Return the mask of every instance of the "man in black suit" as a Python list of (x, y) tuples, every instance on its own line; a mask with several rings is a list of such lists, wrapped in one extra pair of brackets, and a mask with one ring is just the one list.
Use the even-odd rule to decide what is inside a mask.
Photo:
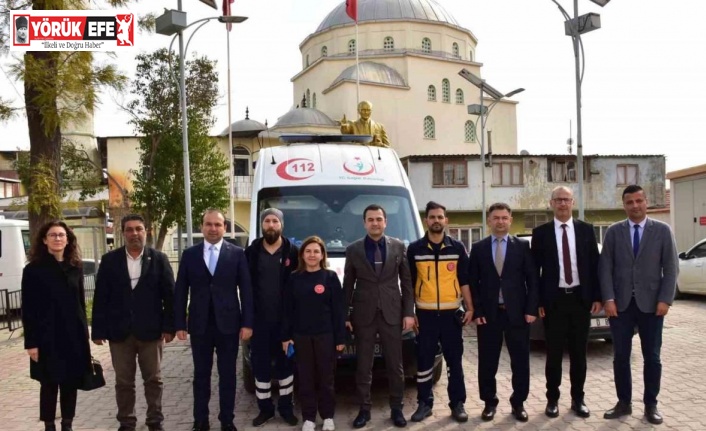
[(142, 374), (147, 405), (146, 423), (150, 431), (163, 430), (162, 398), (163, 384), (161, 377), (161, 365), (164, 342), (170, 342), (174, 336), (173, 298), (174, 280), (172, 268), (165, 254), (146, 246), (146, 231), (143, 218), (135, 213), (123, 217), (121, 225), (125, 246), (103, 255), (97, 275), (92, 318), (92, 339), (95, 344), (101, 345), (109, 341), (112, 362), (116, 377), (115, 393), (118, 410), (117, 419), (120, 424), (119, 431), (134, 431), (137, 425), (135, 406), (136, 393), (135, 388), (136, 359)]
[(243, 249), (223, 240), (225, 232), (225, 217), (221, 211), (209, 208), (202, 217), (202, 230), (204, 241), (185, 250), (180, 263), (175, 288), (175, 325), (179, 340), (187, 340), (187, 301), (190, 297), (188, 312), (188, 323), (194, 366), (193, 392), (194, 396), (194, 423), (192, 431), (205, 431), (210, 429), (208, 408), (211, 392), (211, 377), (214, 349), (216, 353), (219, 381), (219, 419), (222, 431), (235, 431), (234, 420), (236, 382), (236, 362), (240, 339), (246, 340), (251, 337), (254, 318), (253, 296), (250, 275)]
[(578, 416), (585, 418), (590, 417), (590, 412), (584, 402), (584, 387), (587, 366), (586, 351), (591, 314), (599, 312), (602, 308), (598, 272), (599, 251), (592, 225), (572, 218), (573, 200), (573, 191), (562, 185), (552, 191), (550, 205), (554, 213), (554, 220), (534, 229), (532, 235), (532, 252), (539, 278), (540, 303), (539, 314), (544, 320), (545, 335), (547, 351), (545, 372), (546, 376), (547, 402), (545, 414), (553, 419), (559, 415), (558, 403), (560, 392), (564, 346), (568, 346), (570, 362), (571, 408)]
[(529, 393), (529, 324), (536, 319), (538, 306), (538, 286), (534, 264), (528, 242), (508, 234), (512, 221), (511, 209), (506, 203), (495, 203), (488, 208), (488, 221), (491, 231), (491, 235), (473, 244), (470, 257), (470, 282), (474, 307), (474, 319), (477, 326), (479, 357), (478, 369), (480, 398), (486, 403), (481, 418), (487, 422), (494, 418), (498, 402), (495, 377), (498, 367), (504, 337), (511, 360), (513, 393), (510, 399), (513, 415), (518, 421), (527, 422), (528, 416), (523, 405)]

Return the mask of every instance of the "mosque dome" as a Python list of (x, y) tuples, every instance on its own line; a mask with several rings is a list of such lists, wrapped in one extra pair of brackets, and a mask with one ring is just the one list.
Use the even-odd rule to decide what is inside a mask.
[(296, 108), (289, 111), (279, 118), (273, 129), (298, 126), (337, 127), (337, 123), (320, 110), (313, 108)]
[[(436, 0), (358, 0), (358, 23), (366, 22), (393, 21), (403, 20), (408, 21), (423, 21), (450, 24), (457, 27), (461, 26)], [(346, 2), (344, 1), (333, 9), (321, 23), (315, 33), (324, 31), (336, 26), (352, 24), (353, 20), (346, 14)]]

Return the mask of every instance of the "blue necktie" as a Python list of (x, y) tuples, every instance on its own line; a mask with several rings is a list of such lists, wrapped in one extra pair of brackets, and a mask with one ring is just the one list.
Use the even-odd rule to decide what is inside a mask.
[(634, 225), (633, 246), (633, 252), (635, 257), (637, 257), (637, 253), (638, 255), (640, 241), (639, 232), (640, 225)]
[(208, 266), (209, 272), (213, 275), (214, 275), (216, 268), (217, 263), (216, 246), (212, 244), (209, 248), (210, 252)]

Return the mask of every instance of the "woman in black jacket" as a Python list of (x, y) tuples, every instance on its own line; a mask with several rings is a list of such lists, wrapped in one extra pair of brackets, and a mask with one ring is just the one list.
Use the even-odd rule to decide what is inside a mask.
[(77, 390), (90, 363), (90, 353), (84, 295), (83, 274), (76, 236), (63, 221), (51, 221), (41, 227), (31, 247), (28, 265), (24, 268), (22, 280), (22, 312), (25, 335), (25, 347), (30, 357), (30, 377), (40, 382), (40, 420), (45, 423), (45, 430), (55, 430), (55, 416), (57, 396), (60, 391), (61, 431), (71, 431), (76, 407)]
[(304, 423), (302, 431), (314, 431), (317, 409), (323, 420), (323, 431), (331, 431), (335, 429), (333, 419), (335, 408), (334, 379), (334, 363), (336, 359), (336, 351), (343, 351), (345, 341), (344, 301), (340, 280), (335, 272), (327, 269), (325, 245), (321, 239), (314, 236), (306, 239), (300, 246), (298, 268), (290, 277), (285, 289), (283, 305), (284, 313), (282, 326), (283, 330), (282, 345), (286, 353), (292, 344), (296, 350), (296, 360), (299, 382), (299, 395)]

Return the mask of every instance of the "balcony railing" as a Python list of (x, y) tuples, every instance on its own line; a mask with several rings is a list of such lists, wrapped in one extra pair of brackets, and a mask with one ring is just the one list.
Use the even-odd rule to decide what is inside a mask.
[(233, 196), (236, 201), (243, 200), (250, 201), (252, 193), (253, 176), (234, 176), (234, 187)]

